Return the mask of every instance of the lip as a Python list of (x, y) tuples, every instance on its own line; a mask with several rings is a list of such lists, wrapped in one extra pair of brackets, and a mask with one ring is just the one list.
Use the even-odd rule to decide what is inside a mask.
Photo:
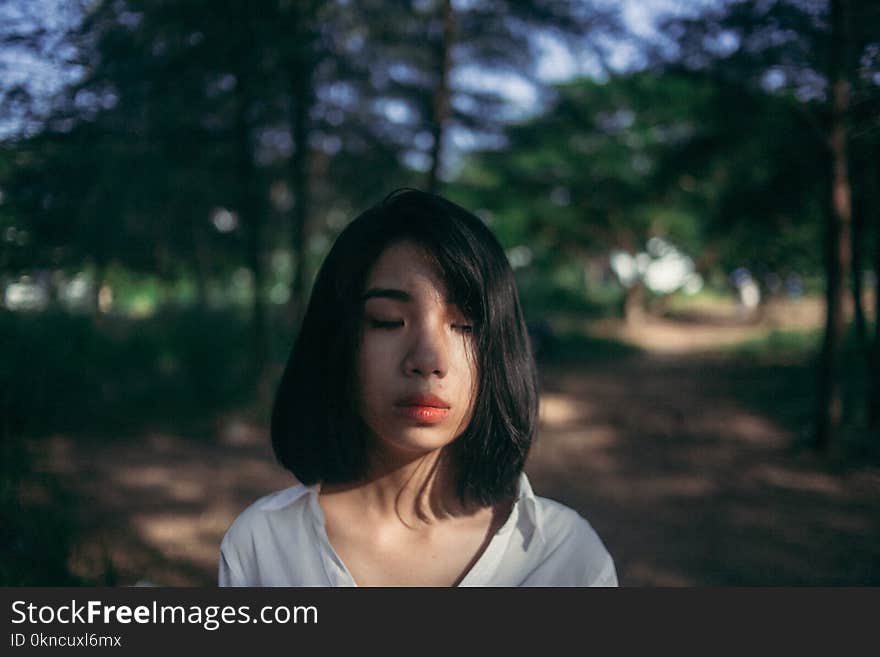
[(443, 421), (449, 413), (450, 405), (443, 399), (435, 395), (416, 394), (399, 398), (395, 403), (396, 412), (404, 417), (422, 424), (434, 424)]
[(396, 406), (397, 413), (406, 418), (414, 421), (420, 424), (434, 424), (443, 421), (449, 413), (449, 409), (429, 406), (405, 405), (407, 406)]
[(425, 395), (419, 394), (415, 395), (410, 395), (400, 398), (395, 402), (395, 406), (402, 407), (416, 407), (429, 408), (449, 411), (450, 404), (438, 396), (430, 394)]

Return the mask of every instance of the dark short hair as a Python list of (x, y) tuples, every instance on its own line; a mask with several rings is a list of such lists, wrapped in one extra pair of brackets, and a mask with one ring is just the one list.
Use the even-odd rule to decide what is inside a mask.
[(477, 392), (470, 425), (449, 445), (458, 495), (464, 501), (492, 504), (514, 494), (536, 428), (538, 404), (536, 369), (512, 271), (500, 243), (481, 220), (463, 208), (439, 196), (412, 189), (397, 190), (353, 220), (338, 237), (319, 271), (299, 333), (278, 388), (271, 415), (271, 441), (277, 460), (303, 483), (352, 483), (365, 475), (369, 434), (359, 412), (355, 359), (361, 338), (364, 288), (371, 268), (389, 245), (412, 240), (432, 256), (453, 303), (473, 322), (478, 370)]

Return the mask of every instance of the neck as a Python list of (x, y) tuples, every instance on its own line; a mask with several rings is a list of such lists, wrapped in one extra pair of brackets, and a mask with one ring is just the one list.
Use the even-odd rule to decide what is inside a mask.
[(424, 527), (454, 516), (469, 515), (478, 510), (475, 506), (463, 505), (456, 492), (454, 475), (448, 452), (443, 448), (422, 454), (395, 454), (384, 451), (374, 451), (366, 478), (356, 483), (345, 486), (335, 486), (322, 489), (326, 494), (345, 493), (355, 499), (365, 515), (372, 516), (378, 521), (396, 521), (412, 528)]

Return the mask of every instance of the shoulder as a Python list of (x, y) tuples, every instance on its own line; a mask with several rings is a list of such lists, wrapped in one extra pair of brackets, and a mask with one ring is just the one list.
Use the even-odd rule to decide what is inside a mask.
[(547, 553), (566, 563), (570, 570), (582, 572), (582, 585), (591, 586), (617, 586), (617, 580), (613, 560), (600, 537), (589, 522), (576, 511), (554, 500), (536, 496), (534, 500), (538, 530), (545, 544)]
[(249, 536), (271, 524), (279, 512), (294, 506), (302, 505), (308, 496), (309, 488), (300, 483), (296, 485), (267, 495), (257, 500), (240, 513), (229, 528), (224, 536), (223, 543), (240, 543)]
[(267, 495), (254, 502), (238, 515), (224, 535), (221, 544), (221, 557), (226, 559), (231, 564), (244, 564), (251, 560), (259, 551), (261, 546), (273, 540), (278, 534), (282, 527), (291, 528), (291, 518), (302, 514), (311, 489), (301, 484), (296, 485)]

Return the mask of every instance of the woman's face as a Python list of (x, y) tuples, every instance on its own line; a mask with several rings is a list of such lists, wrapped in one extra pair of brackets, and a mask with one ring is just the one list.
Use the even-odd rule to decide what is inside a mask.
[(462, 433), (470, 421), (477, 380), (476, 362), (471, 323), (456, 306), (447, 300), (447, 290), (424, 250), (412, 242), (400, 242), (389, 247), (381, 254), (367, 278), (362, 307), (362, 338), (358, 355), (358, 378), (361, 416), (378, 441), (377, 446), (403, 456), (417, 456), (446, 446)]

